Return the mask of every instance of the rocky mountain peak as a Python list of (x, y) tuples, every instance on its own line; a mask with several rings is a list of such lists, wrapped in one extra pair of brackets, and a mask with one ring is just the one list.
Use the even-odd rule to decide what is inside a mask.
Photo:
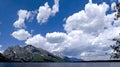
[(56, 61), (63, 61), (61, 58), (56, 56), (51, 53), (50, 53), (47, 51), (40, 48), (37, 48), (31, 45), (22, 46), (16, 45), (18, 46), (14, 46), (10, 47), (3, 52), (3, 55), (13, 61), (29, 62), (31, 62), (36, 61), (34, 62), (41, 61), (39, 62), (48, 61), (46, 62), (53, 61), (51, 62)]

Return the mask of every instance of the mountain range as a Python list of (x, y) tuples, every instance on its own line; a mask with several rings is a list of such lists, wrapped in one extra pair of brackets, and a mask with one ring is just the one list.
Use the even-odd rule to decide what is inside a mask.
[(15, 45), (17, 46), (12, 46), (7, 48), (3, 53), (4, 54), (0, 54), (0, 61), (3, 62), (70, 62), (83, 61), (82, 59), (73, 58), (65, 57), (67, 56), (62, 57), (62, 58), (47, 51), (43, 49), (34, 47), (35, 46), (29, 45), (23, 46)]

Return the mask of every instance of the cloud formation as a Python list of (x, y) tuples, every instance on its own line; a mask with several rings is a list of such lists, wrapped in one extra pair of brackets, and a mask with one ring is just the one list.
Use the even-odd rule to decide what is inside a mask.
[(105, 22), (106, 24), (105, 20), (106, 14), (107, 9), (108, 11), (109, 6), (105, 3), (99, 5), (91, 3), (89, 3), (85, 5), (85, 10), (82, 10), (78, 12), (73, 14), (73, 15), (68, 17), (66, 21), (66, 23), (64, 27), (67, 32), (71, 32), (73, 30), (81, 30), (85, 32), (90, 34), (94, 34), (98, 33), (104, 29), (105, 26), (106, 28)]
[(41, 24), (46, 22), (49, 18), (51, 16), (55, 16), (56, 13), (59, 12), (59, 0), (54, 0), (54, 4), (51, 9), (50, 6), (49, 6), (47, 1), (44, 5), (45, 6), (40, 6), (38, 10), (38, 14), (36, 10), (35, 11), (31, 11), (20, 9), (17, 14), (18, 14), (18, 20), (15, 21), (13, 25), (15, 28), (25, 28), (26, 27), (24, 21), (25, 23), (25, 19), (26, 20), (32, 21), (36, 15), (37, 13), (37, 17), (36, 18), (39, 24), (40, 23)]
[(45, 6), (40, 6), (38, 10), (37, 19), (38, 23), (40, 23), (41, 24), (46, 22), (50, 16), (54, 16), (59, 10), (59, 0), (54, 0), (55, 3), (51, 9), (50, 6), (49, 6), (47, 1), (44, 5)]
[(36, 13), (35, 11), (29, 11), (20, 9), (18, 12), (18, 20), (15, 21), (13, 25), (15, 28), (25, 28), (26, 27), (24, 22), (26, 21), (24, 20), (32, 20), (34, 17)]
[(117, 1), (120, 3), (120, 0)]
[[(47, 21), (50, 16), (55, 16), (56, 13), (59, 12), (59, 0), (54, 0), (55, 3), (54, 4), (52, 8), (49, 7), (51, 6), (49, 6), (47, 1), (44, 5), (45, 6), (40, 6), (38, 10), (38, 14), (36, 10), (35, 11), (31, 11), (20, 9), (17, 14), (18, 14), (18, 20), (16, 20), (13, 24), (14, 27), (19, 29), (19, 31), (14, 31), (12, 34), (13, 37), (19, 40), (25, 40), (29, 37), (32, 36), (27, 32), (29, 31), (25, 31), (24, 28), (26, 28), (25, 21), (25, 20), (32, 21), (36, 15), (37, 13), (37, 19), (38, 23), (43, 23)], [(27, 35), (25, 37), (20, 35)], [(35, 36), (33, 39), (36, 38)], [(27, 43), (29, 43), (28, 41)]]
[[(35, 11), (31, 11), (20, 9), (17, 14), (18, 14), (18, 20), (16, 20), (13, 24), (14, 27), (20, 29), (18, 30), (22, 29), (22, 31), (25, 27), (26, 29), (25, 20), (30, 21), (32, 21), (36, 15), (37, 13), (37, 17), (38, 23), (42, 23), (46, 22), (49, 17), (51, 16), (55, 16), (56, 13), (59, 12), (59, 0), (54, 0), (55, 3), (54, 4), (52, 8), (49, 7), (51, 6), (49, 6), (47, 1), (44, 5), (45, 6), (40, 6), (38, 10), (38, 14), (36, 10)], [(17, 39), (20, 40), (22, 39), (20, 37), (15, 35), (16, 34), (20, 31), (16, 31), (11, 34)]]
[(24, 42), (27, 44), (33, 45), (40, 46), (44, 45), (46, 41), (44, 37), (39, 34), (38, 34), (36, 35), (35, 35), (32, 37), (26, 40), (28, 41)]
[(31, 37), (31, 34), (27, 31), (23, 30), (25, 29), (19, 29), (21, 30), (14, 31), (11, 35), (15, 38), (19, 40), (25, 40), (30, 37)]
[(27, 17), (27, 15), (28, 11), (26, 10), (19, 10), (18, 13), (18, 20), (15, 21), (13, 25), (15, 25), (13, 26), (17, 28), (21, 28), (25, 27), (25, 26), (24, 22)]
[[(76, 13), (75, 13), (67, 18), (66, 23), (64, 26), (64, 29), (67, 31), (68, 35), (72, 32), (76, 30), (77, 30), (75, 34), (75, 35), (77, 38), (74, 38), (74, 36), (70, 36), (74, 39), (68, 43), (75, 45), (75, 46), (72, 46), (76, 48), (72, 49), (71, 49), (72, 47), (67, 48), (67, 52), (66, 50), (63, 52), (66, 52), (66, 55), (74, 56), (75, 55), (77, 57), (81, 57), (85, 59), (90, 59), (92, 58), (90, 57), (94, 57), (93, 59), (95, 59), (95, 56), (96, 57), (100, 57), (96, 59), (103, 59), (107, 58), (103, 56), (107, 56), (106, 53), (110, 53), (111, 52), (110, 45), (115, 43), (110, 40), (111, 39), (115, 37), (118, 37), (120, 32), (119, 23), (120, 19), (116, 20), (114, 20), (115, 14), (116, 13), (106, 14), (107, 10), (108, 12), (109, 5), (105, 3), (99, 4), (99, 5), (94, 3), (93, 4), (91, 0), (90, 0), (88, 4), (85, 5), (85, 10), (82, 10)], [(77, 34), (78, 32), (82, 32), (84, 34)], [(76, 41), (75, 42), (71, 42), (74, 41), (74, 40), (76, 39)], [(111, 5), (113, 8), (114, 3), (113, 5)], [(77, 39), (78, 37), (80, 39)], [(75, 47), (76, 45), (78, 47)]]
[(68, 36), (64, 33), (58, 32), (54, 32), (52, 33), (47, 33), (46, 36), (47, 41), (51, 43), (61, 43), (65, 41), (67, 37)]
[[(66, 45), (62, 44), (66, 41), (63, 41), (67, 39), (64, 38), (66, 38), (66, 34), (65, 33), (55, 32), (54, 33), (50, 33), (46, 34), (46, 37), (44, 37), (40, 34), (35, 35), (32, 37), (31, 37), (25, 41), (26, 44), (35, 46), (41, 48), (42, 48), (51, 52), (58, 51), (58, 52), (63, 50), (60, 50), (65, 48), (62, 48)], [(56, 35), (54, 37), (54, 34), (58, 34)], [(59, 37), (60, 39), (61, 40), (58, 39)], [(50, 41), (50, 39), (51, 39), (51, 40)], [(55, 39), (56, 39), (56, 40), (55, 41)], [(62, 39), (63, 39), (64, 40), (62, 40)]]
[(114, 1), (111, 5), (111, 9), (114, 10), (115, 10), (116, 3)]

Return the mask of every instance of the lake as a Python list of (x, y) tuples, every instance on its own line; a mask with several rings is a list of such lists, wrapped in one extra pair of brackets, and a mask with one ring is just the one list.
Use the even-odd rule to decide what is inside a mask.
[(87, 62), (89, 63), (85, 62), (81, 62), (83, 63), (0, 63), (0, 67), (120, 67), (120, 62)]

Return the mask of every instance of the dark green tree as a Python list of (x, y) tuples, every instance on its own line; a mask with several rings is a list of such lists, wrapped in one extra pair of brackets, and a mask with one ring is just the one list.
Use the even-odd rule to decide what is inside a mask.
[[(116, 43), (110, 46), (111, 47), (113, 51), (110, 58), (113, 59), (111, 58), (115, 59), (119, 59), (120, 57), (120, 38), (113, 38), (112, 41), (116, 41), (114, 42)], [(114, 8), (116, 12), (114, 20), (118, 20), (119, 17), (120, 19), (120, 3), (118, 3)], [(120, 34), (119, 35), (120, 37)]]
[(115, 12), (116, 12), (114, 20), (118, 20), (118, 19), (120, 16), (120, 3), (118, 3), (115, 7), (114, 5)]
[(113, 59), (111, 58), (116, 59), (120, 58), (120, 39), (118, 38), (113, 38), (112, 41), (116, 41), (114, 42), (116, 43), (110, 46), (111, 47), (113, 51), (110, 58)]

